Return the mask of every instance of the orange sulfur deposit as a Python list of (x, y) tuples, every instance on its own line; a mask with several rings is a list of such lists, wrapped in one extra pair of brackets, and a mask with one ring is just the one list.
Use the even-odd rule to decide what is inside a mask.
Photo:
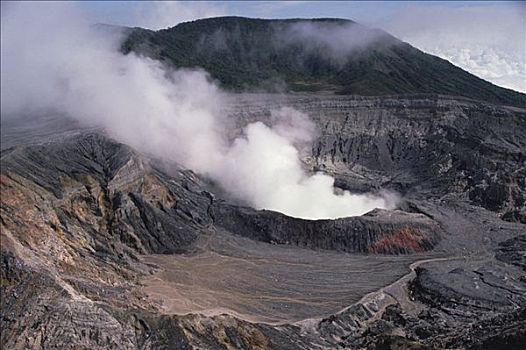
[(402, 253), (400, 254), (409, 253), (422, 252), (428, 250), (426, 247), (431, 243), (429, 237), (424, 233), (417, 229), (405, 227), (391, 234), (384, 234), (375, 242), (369, 246), (368, 251), (370, 253), (390, 253), (388, 254), (397, 253)]

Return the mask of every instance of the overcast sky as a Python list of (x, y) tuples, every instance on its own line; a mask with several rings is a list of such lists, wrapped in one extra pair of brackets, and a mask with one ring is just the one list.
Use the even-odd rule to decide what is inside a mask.
[(407, 1), (379, 2), (367, 1), (361, 2), (339, 1), (219, 1), (209, 2), (199, 1), (193, 2), (189, 1), (169, 2), (84, 1), (79, 4), (87, 11), (94, 22), (159, 29), (173, 26), (178, 23), (199, 18), (229, 15), (263, 18), (320, 17), (331, 17), (348, 18), (367, 25), (383, 29), (425, 51), (445, 58), (471, 72), (498, 85), (526, 92), (526, 2), (493, 2), (431, 1), (413, 2)]

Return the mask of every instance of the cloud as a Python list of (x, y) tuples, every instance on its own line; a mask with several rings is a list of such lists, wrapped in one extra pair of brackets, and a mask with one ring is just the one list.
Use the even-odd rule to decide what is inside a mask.
[(284, 12), (289, 12), (290, 9), (302, 6), (309, 1), (300, 1), (296, 0), (294, 1), (250, 1), (245, 3), (250, 5), (250, 9), (252, 13), (257, 14), (257, 18), (275, 18), (279, 16)]
[(387, 34), (381, 30), (371, 29), (363, 26), (359, 24), (350, 22), (346, 23), (329, 21), (325, 22), (309, 22), (305, 21), (292, 24), (285, 29), (276, 33), (278, 43), (289, 45), (300, 45), (304, 53), (309, 54), (321, 54), (325, 57), (329, 58), (336, 64), (340, 66), (347, 63), (353, 52), (364, 49), (387, 38)]
[[(270, 48), (266, 51), (261, 51), (258, 45), (253, 45), (243, 48), (245, 55), (253, 58), (253, 63), (262, 60), (271, 60), (273, 55), (283, 55), (288, 58), (293, 57), (300, 66), (308, 64), (314, 56), (315, 61), (321, 59), (334, 66), (341, 68), (351, 59), (354, 53), (367, 49), (372, 45), (382, 42), (386, 42), (392, 38), (382, 30), (371, 29), (350, 21), (334, 20), (322, 20), (318, 21), (302, 20), (274, 21), (269, 24), (270, 30), (260, 40), (266, 41), (261, 45)], [(211, 33), (203, 33), (197, 41), (196, 48), (204, 52), (229, 50), (238, 43), (250, 41), (252, 36), (244, 32), (242, 27), (238, 26), (227, 30), (220, 27)], [(272, 84), (277, 83), (272, 87), (279, 91), (279, 77), (276, 76), (264, 83)]]
[(228, 139), (230, 121), (223, 111), (228, 98), (210, 79), (206, 72), (199, 70), (182, 70), (168, 71), (159, 62), (132, 54), (124, 56), (118, 51), (120, 34), (104, 28), (90, 26), (75, 4), (18, 3), (2, 15), (1, 79), (2, 119), (27, 114), (59, 113), (65, 114), (86, 124), (103, 127), (111, 136), (141, 151), (162, 159), (180, 164), (210, 178), (223, 188), (229, 195), (258, 209), (272, 209), (294, 216), (308, 218), (330, 218), (362, 214), (377, 207), (394, 207), (395, 197), (390, 195), (355, 195), (348, 192), (335, 193), (333, 177), (322, 174), (309, 174), (303, 169), (298, 152), (299, 145), (311, 142), (315, 132), (314, 127), (306, 115), (289, 108), (274, 111), (269, 125), (258, 121), (245, 126), (242, 135), (233, 140)]
[(425, 51), (444, 58), (474, 74), (498, 85), (514, 89), (526, 93), (526, 7), (516, 5), (505, 7), (499, 7), (483, 4), (479, 6), (457, 7), (443, 5), (425, 6), (412, 6), (393, 16), (382, 21), (378, 25), (400, 38)]
[(208, 2), (200, 1), (194, 2), (172, 1), (157, 1), (153, 2), (143, 2), (137, 9), (136, 20), (137, 26), (154, 30), (163, 29), (175, 26), (179, 23), (204, 18), (223, 16), (225, 12), (224, 6), (216, 2)]

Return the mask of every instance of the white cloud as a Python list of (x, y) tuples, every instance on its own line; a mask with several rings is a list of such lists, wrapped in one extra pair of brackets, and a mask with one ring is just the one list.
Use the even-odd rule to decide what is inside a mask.
[(520, 6), (499, 7), (481, 4), (481, 6), (457, 7), (443, 5), (431, 6), (417, 6), (411, 7), (377, 24), (394, 35), (427, 52), (441, 57), (480, 77), (498, 85), (514, 89), (526, 93), (526, 7)]
[(204, 18), (223, 16), (225, 12), (224, 5), (220, 5), (219, 3), (198, 1), (193, 2), (181, 1), (157, 1), (153, 2), (143, 2), (137, 9), (136, 20), (137, 26), (154, 30), (163, 29), (175, 26), (179, 23)]

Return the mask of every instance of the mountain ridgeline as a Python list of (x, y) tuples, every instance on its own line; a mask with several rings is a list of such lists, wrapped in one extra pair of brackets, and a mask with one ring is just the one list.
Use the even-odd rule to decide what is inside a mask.
[(445, 60), (423, 52), (381, 30), (371, 29), (349, 20), (337, 19), (295, 19), (277, 20), (253, 19), (238, 17), (217, 17), (178, 24), (174, 27), (157, 31), (135, 28), (129, 30), (121, 48), (125, 54), (133, 52), (155, 58), (173, 67), (204, 68), (224, 88), (234, 91), (330, 91), (340, 94), (367, 95), (382, 95), (428, 93), (467, 97), (503, 105), (526, 106), (526, 95), (512, 90), (499, 87), (467, 72)]

